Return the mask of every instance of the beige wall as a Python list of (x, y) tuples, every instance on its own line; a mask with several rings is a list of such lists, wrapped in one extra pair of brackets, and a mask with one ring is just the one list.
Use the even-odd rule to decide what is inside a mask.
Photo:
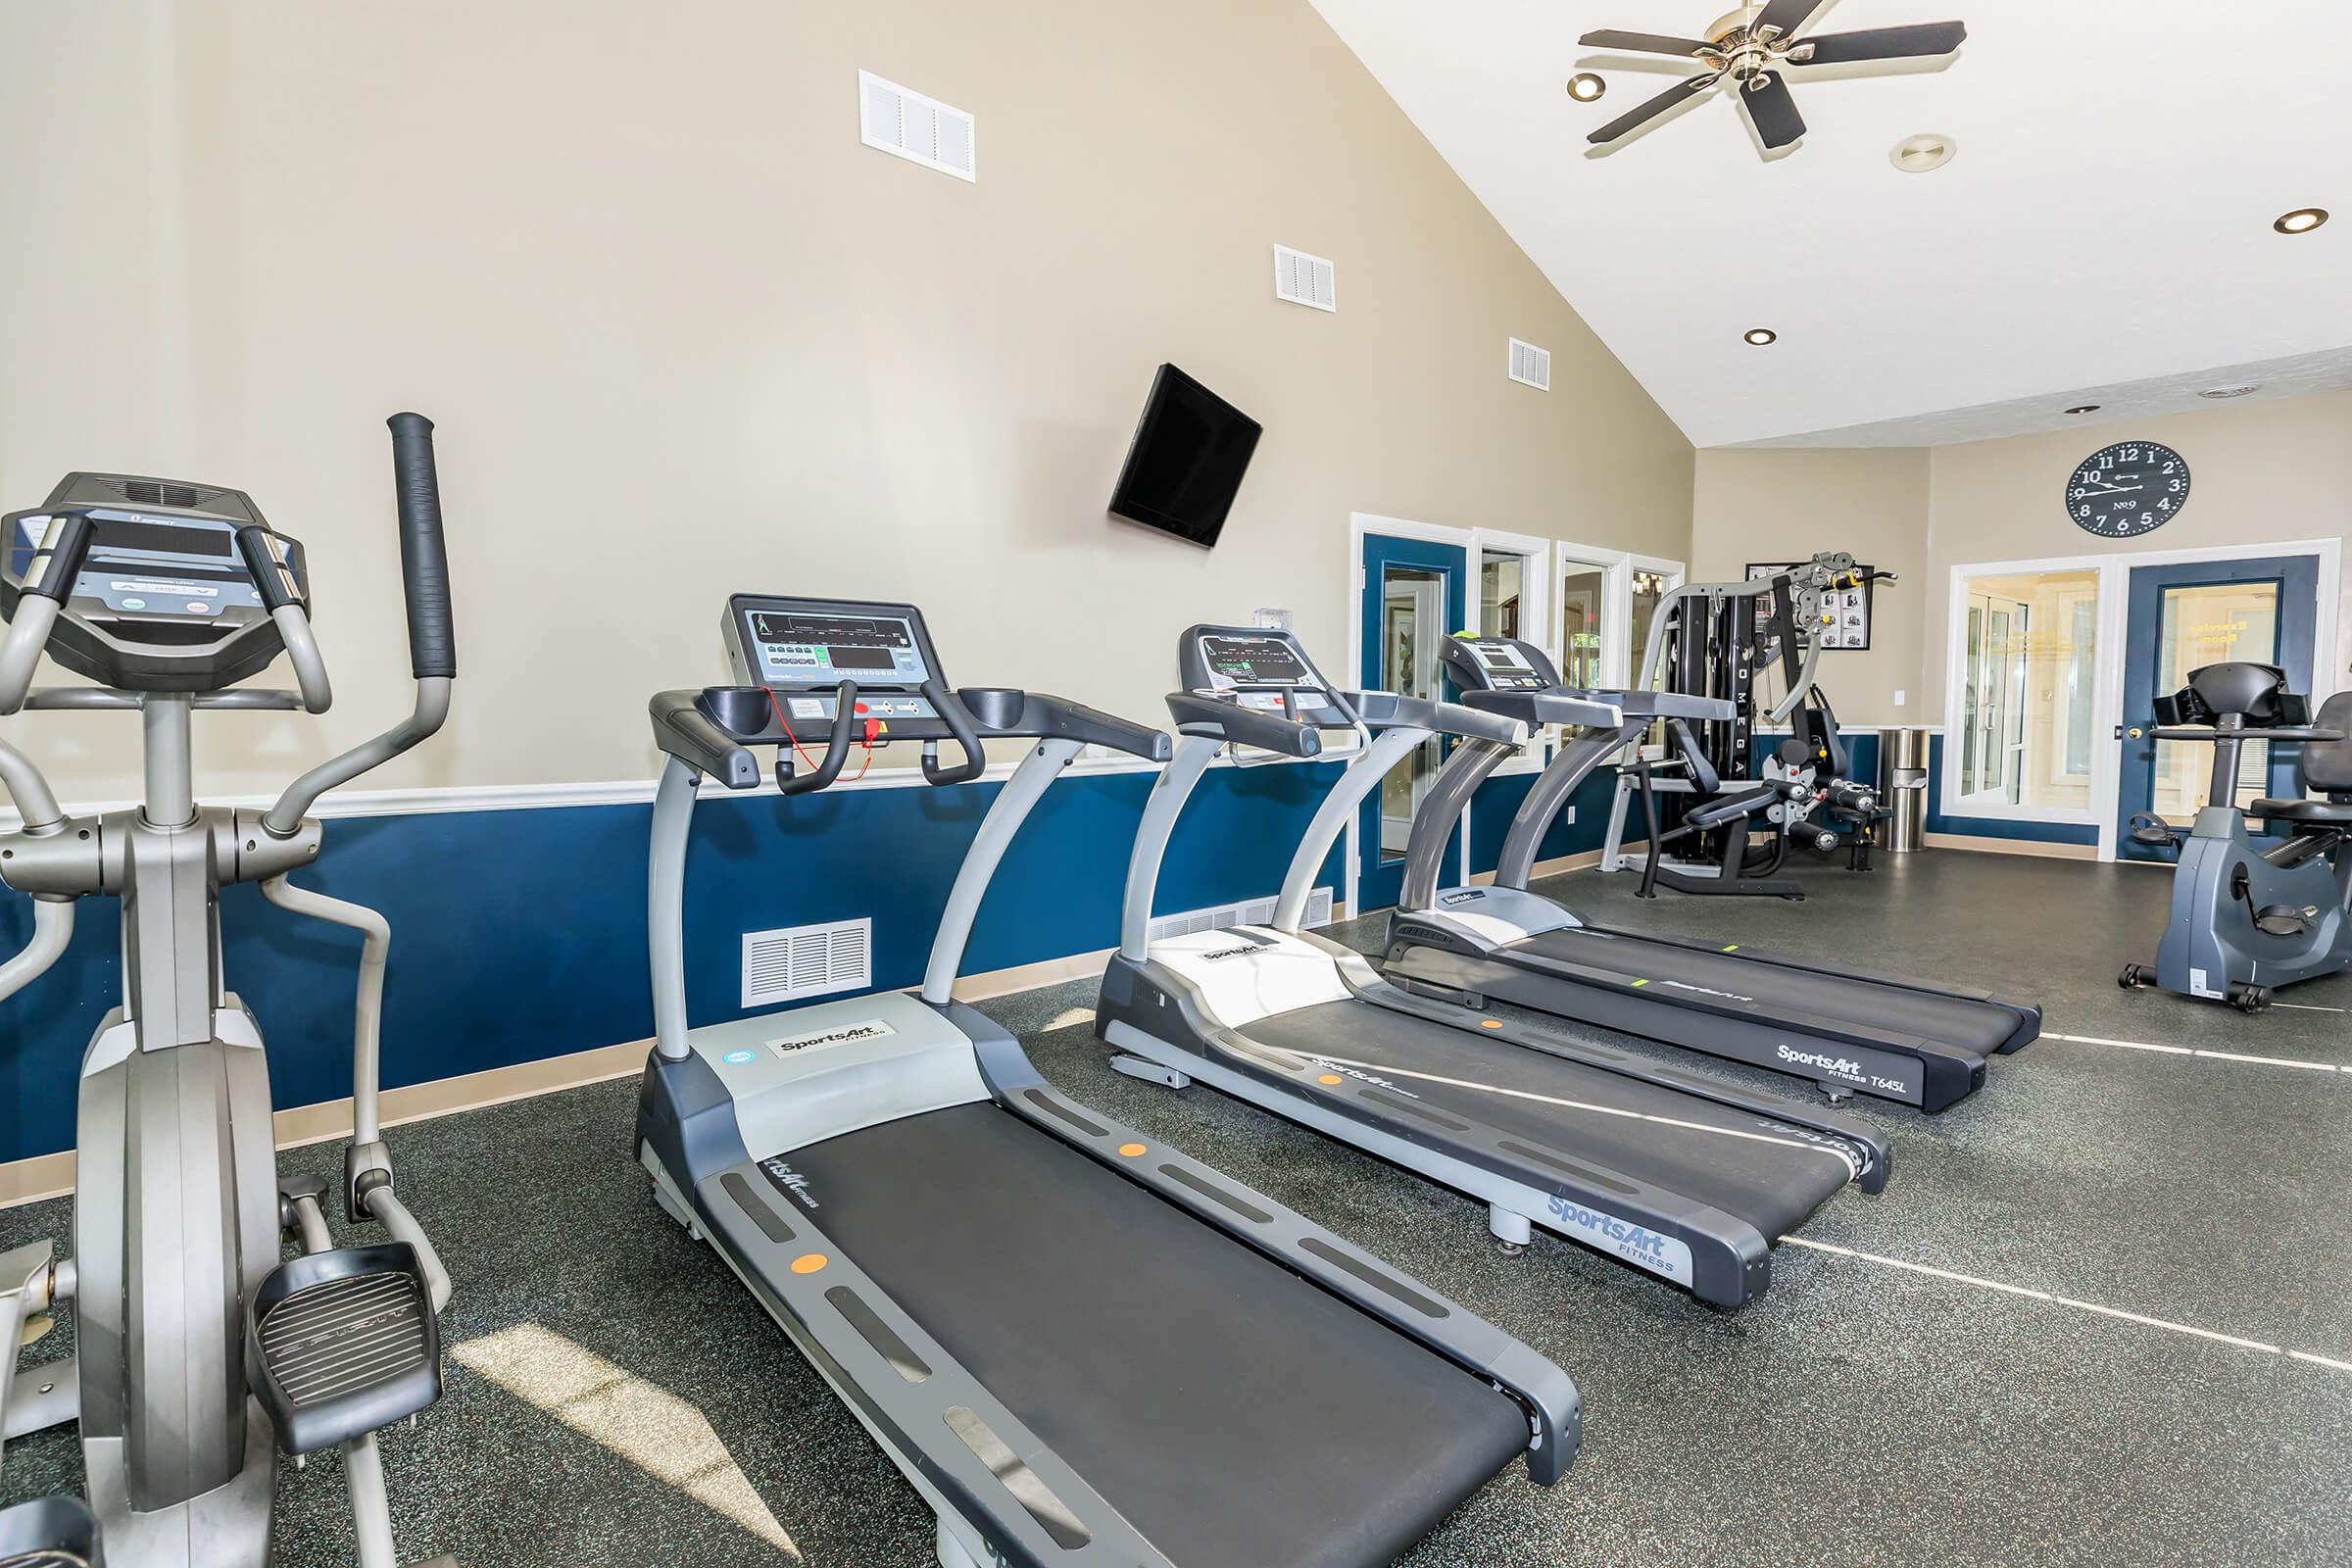
[(1925, 601), (1931, 596), (1925, 578), (1930, 464), (1924, 449), (1826, 450), (1703, 450), (1696, 455), (1690, 567), (1693, 580), (1739, 580), (1750, 562), (1801, 561), (1820, 551), (1848, 550), (1860, 563), (1897, 573), (1899, 582), (1877, 585), (1871, 649), (1824, 652), (1818, 679), (1844, 725), (1923, 724), (1921, 678)]
[[(451, 730), (380, 785), (555, 782), (650, 776), (643, 703), (654, 689), (720, 679), (714, 624), (729, 589), (924, 600), (956, 680), (1036, 685), (1155, 718), (1182, 624), (1287, 604), (1309, 644), (1344, 657), (1350, 510), (1688, 555), (1692, 452), (1302, 0), (1201, 0), (1177, 24), (1148, 0), (1020, 0), (1020, 4), (451, 0), (384, 6), (120, 1), (0, 10), (0, 481), (10, 507), (33, 505), (65, 468), (99, 466), (243, 486), (313, 553), (321, 636), (342, 699), (326, 722), (220, 715), (198, 736), (206, 789), (254, 791), (382, 723), (404, 699), (383, 416), (413, 406), (438, 420), (464, 667)], [(1264, 422), (1268, 430), (1222, 545), (1204, 553), (1106, 518), (1103, 508), (1154, 365), (1173, 359)], [(976, 113), (979, 182), (967, 185), (859, 146), (854, 118), (859, 67)], [(97, 717), (34, 716), (12, 725), (78, 799), (131, 792), (131, 737)], [(1269, 248), (1279, 240), (1337, 260), (1339, 315), (1274, 303)], [(1506, 336), (1553, 351), (1549, 396), (1505, 381)]]
[[(1945, 621), (1952, 565), (2283, 541), (2343, 538), (2352, 533), (2352, 391), (2250, 405), (2223, 405), (2187, 414), (1936, 449), (1932, 458), (1929, 556), (1932, 578), (1920, 596), (1927, 620), (1929, 713), (1940, 721), (1945, 701)], [(2101, 540), (2074, 527), (2063, 507), (2064, 486), (2074, 467), (2091, 453), (2117, 440), (2136, 437), (2170, 444), (2186, 461), (2193, 478), (2189, 500), (2176, 519), (2138, 541)], [(2320, 671), (2319, 693), (2345, 685), (2340, 668)], [(2337, 648), (2352, 650), (2352, 639), (2339, 634)]]

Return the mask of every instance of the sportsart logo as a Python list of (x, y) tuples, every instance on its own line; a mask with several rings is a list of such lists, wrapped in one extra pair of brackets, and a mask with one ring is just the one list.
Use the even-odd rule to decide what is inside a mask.
[(1636, 1260), (1663, 1264), (1667, 1256), (1667, 1239), (1660, 1234), (1583, 1206), (1555, 1195), (1548, 1204), (1554, 1217), (1592, 1236), (1605, 1240), (1620, 1251)]
[(1309, 1063), (1326, 1075), (1341, 1075), (1407, 1099), (1420, 1100), (1421, 1097), (1386, 1078), (1336, 1061), (1309, 1057)]
[(767, 1043), (770, 1049), (781, 1055), (801, 1051), (859, 1043), (884, 1038), (895, 1034), (895, 1029), (883, 1019), (875, 1018), (851, 1025), (840, 1026), (797, 1036), (780, 1038)]
[(1441, 902), (1449, 906), (1481, 901), (1487, 896), (1483, 891), (1472, 890), (1458, 892), (1443, 896)]
[(1205, 952), (1197, 956), (1203, 961), (1214, 961), (1257, 954), (1264, 950), (1254, 945), (1247, 945)]
[(779, 1187), (808, 1208), (813, 1210), (820, 1206), (810, 1191), (808, 1179), (784, 1160), (772, 1158), (761, 1162), (763, 1169)]
[(1801, 1052), (1784, 1044), (1776, 1047), (1776, 1054), (1781, 1061), (1793, 1065), (1812, 1068), (1846, 1077), (1856, 1077), (1862, 1073), (1861, 1063), (1851, 1059), (1816, 1053)]

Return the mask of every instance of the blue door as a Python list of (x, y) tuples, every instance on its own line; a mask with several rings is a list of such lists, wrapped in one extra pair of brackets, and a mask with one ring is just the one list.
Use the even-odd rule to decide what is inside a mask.
[[(2134, 568), (2129, 579), (2122, 715), (2126, 731), (2117, 811), (2119, 857), (2141, 859), (2169, 858), (2168, 853), (2134, 843), (2127, 826), (2134, 812), (2153, 811), (2179, 827), (2187, 828), (2209, 792), (2214, 751), (2206, 744), (2129, 737), (2153, 723), (2153, 699), (2181, 689), (2190, 671), (2216, 662), (2244, 662), (2280, 666), (2296, 693), (2311, 692), (2319, 597), (2318, 558), (2291, 556)], [(2294, 748), (2255, 743), (2244, 749), (2237, 799), (2300, 795)]]
[[(1363, 537), (1362, 639), (1358, 674), (1364, 689), (1434, 698), (1446, 696), (1441, 641), (1466, 625), (1467, 554), (1463, 547), (1379, 535)], [(1443, 739), (1434, 739), (1395, 767), (1359, 809), (1357, 906), (1353, 913), (1394, 906), (1400, 895), (1402, 869), (1412, 815), (1445, 755)], [(1458, 863), (1459, 831), (1448, 851), (1448, 868)]]

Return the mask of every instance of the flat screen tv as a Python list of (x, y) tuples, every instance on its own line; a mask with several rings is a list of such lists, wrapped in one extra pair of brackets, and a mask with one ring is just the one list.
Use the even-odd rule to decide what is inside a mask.
[(1163, 364), (1158, 370), (1108, 510), (1112, 513), (1206, 548), (1216, 543), (1261, 432), (1261, 426), (1171, 364)]

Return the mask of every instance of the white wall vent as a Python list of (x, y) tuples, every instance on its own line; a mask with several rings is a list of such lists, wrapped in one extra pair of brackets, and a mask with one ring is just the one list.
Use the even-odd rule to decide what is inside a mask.
[(1326, 259), (1312, 256), (1278, 244), (1274, 249), (1275, 287), (1277, 299), (1336, 313), (1336, 284), (1334, 264)]
[(858, 73), (862, 143), (967, 181), (977, 181), (973, 116), (862, 71)]
[[(1277, 899), (1270, 897), (1245, 903), (1163, 915), (1151, 923), (1147, 940), (1156, 941), (1166, 937), (1249, 925), (1267, 925), (1273, 919)], [(1332, 920), (1334, 896), (1331, 888), (1318, 887), (1310, 893), (1301, 924), (1310, 929), (1328, 925)]]
[(851, 920), (744, 934), (742, 938), (742, 1005), (747, 1008), (866, 987), (871, 984), (871, 917)]
[(1508, 346), (1508, 375), (1511, 380), (1547, 392), (1550, 384), (1550, 355), (1548, 351), (1511, 337)]

